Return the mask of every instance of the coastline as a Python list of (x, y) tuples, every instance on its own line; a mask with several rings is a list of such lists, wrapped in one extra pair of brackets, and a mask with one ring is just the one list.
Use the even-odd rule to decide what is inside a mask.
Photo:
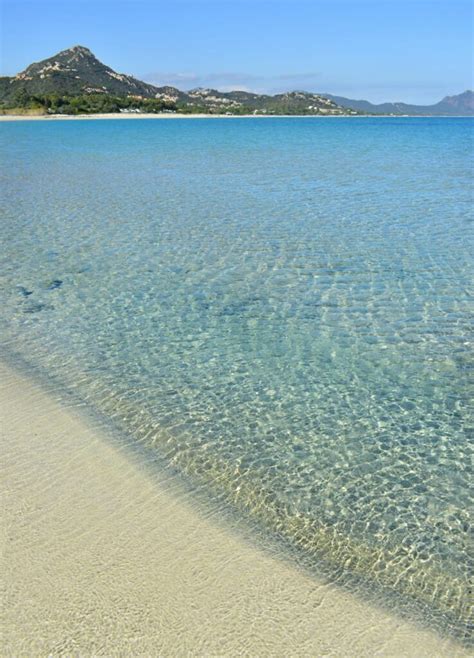
[(251, 118), (256, 119), (283, 118), (314, 118), (318, 119), (331, 118), (354, 118), (350, 115), (321, 116), (313, 115), (259, 115), (249, 114), (245, 115), (207, 114), (153, 113), (110, 113), (106, 114), (100, 113), (96, 114), (64, 115), (0, 115), (0, 121), (23, 121), (27, 120), (40, 121), (44, 120), (48, 121), (57, 120), (84, 120), (91, 119), (95, 120), (116, 119), (124, 120), (133, 119), (152, 119), (157, 120), (162, 119), (166, 120), (179, 119), (247, 119)]
[(319, 115), (242, 115), (190, 114), (168, 113), (156, 114), (158, 113), (137, 113), (133, 114), (115, 113), (99, 114), (59, 115), (0, 115), (0, 122), (23, 121), (46, 121), (95, 120), (118, 119), (122, 120), (137, 119), (171, 120), (176, 119), (262, 119), (289, 118), (324, 119), (340, 119), (347, 118), (354, 119), (361, 118), (366, 119), (389, 118), (393, 119), (408, 118), (417, 118), (424, 119), (443, 118), (454, 119), (473, 118), (472, 116), (426, 115)]
[(314, 578), (276, 555), (259, 548), (195, 504), (178, 482), (162, 473), (155, 473), (76, 409), (57, 402), (56, 395), (0, 361), (0, 424), (3, 441), (4, 493), (2, 507), (5, 521), (3, 542), (5, 591), (3, 651), (5, 655), (177, 655), (244, 655), (275, 656), (299, 655), (376, 656), (468, 656), (467, 650), (451, 640), (393, 615), (335, 586)]

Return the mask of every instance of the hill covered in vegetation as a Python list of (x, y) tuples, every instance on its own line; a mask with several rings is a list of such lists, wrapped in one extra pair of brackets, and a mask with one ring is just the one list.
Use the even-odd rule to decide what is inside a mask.
[(168, 112), (222, 114), (349, 114), (358, 112), (341, 107), (335, 102), (318, 94), (303, 92), (291, 92), (274, 96), (235, 91), (226, 93), (211, 89), (200, 89), (184, 92), (170, 86), (158, 87), (141, 81), (129, 75), (118, 73), (98, 60), (90, 50), (83, 46), (75, 46), (37, 63), (33, 63), (16, 76), (0, 78), (0, 110), (4, 113), (15, 111), (26, 112), (72, 114), (107, 112)]
[(300, 91), (287, 92), (275, 95), (259, 94), (243, 91), (222, 92), (214, 89), (196, 89), (186, 92), (170, 86), (159, 87), (122, 73), (118, 73), (98, 60), (88, 48), (78, 45), (31, 65), (14, 77), (0, 77), (0, 113), (73, 114), (86, 114), (119, 112), (128, 113), (156, 113), (163, 112), (244, 115), (248, 114), (271, 115), (332, 115), (383, 114), (394, 115), (457, 116), (474, 114), (474, 92), (468, 90), (456, 96), (446, 97), (436, 104), (428, 106), (411, 105), (403, 103), (391, 103), (373, 104), (365, 100), (355, 100), (338, 96)]

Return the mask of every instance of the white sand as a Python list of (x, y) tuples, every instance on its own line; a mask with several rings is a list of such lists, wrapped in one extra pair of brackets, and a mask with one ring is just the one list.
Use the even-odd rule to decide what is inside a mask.
[[(99, 113), (95, 114), (63, 115), (58, 114), (54, 115), (0, 115), (0, 121), (10, 121), (39, 120), (43, 121), (62, 120), (106, 119), (175, 119), (184, 118), (188, 119), (197, 118), (237, 118), (234, 116), (226, 115), (193, 114), (163, 113), (159, 114), (155, 113), (108, 113), (106, 114)], [(253, 117), (255, 115), (244, 115)]]
[(64, 115), (57, 114), (53, 115), (0, 115), (0, 122), (5, 121), (41, 121), (68, 120), (101, 119), (208, 119), (222, 119), (255, 118), (259, 119), (278, 118), (308, 118), (319, 119), (342, 118), (352, 118), (356, 115), (252, 115), (200, 114), (158, 113), (112, 113), (102, 114), (98, 113), (96, 114)]
[(321, 582), (254, 545), (207, 513), (164, 475), (157, 476), (75, 410), (60, 405), (52, 395), (0, 363), (0, 423), (2, 438), (3, 493), (3, 608), (4, 632), (1, 656), (286, 656), (365, 656), (442, 657), (467, 656), (467, 652), (454, 643), (370, 605), (344, 591)]
[(397, 119), (404, 118), (416, 118), (420, 119), (425, 118), (429, 119), (436, 118), (472, 118), (472, 115), (460, 116), (401, 115), (314, 115), (256, 115), (252, 114), (248, 115), (204, 114), (154, 113), (113, 113), (101, 114), (62, 115), (58, 114), (52, 115), (0, 115), (0, 122), (9, 121), (48, 121), (63, 120), (70, 121), (70, 120), (113, 119), (221, 119), (258, 118), (256, 119), (285, 118), (337, 119), (346, 118), (368, 118), (366, 119), (387, 118)]

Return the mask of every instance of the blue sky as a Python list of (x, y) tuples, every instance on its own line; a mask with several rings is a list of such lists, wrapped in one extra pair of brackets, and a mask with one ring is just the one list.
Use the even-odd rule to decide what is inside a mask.
[(2, 75), (13, 75), (33, 61), (38, 61), (73, 45), (80, 44), (89, 47), (99, 59), (113, 68), (157, 84), (170, 84), (185, 89), (201, 86), (223, 89), (238, 88), (271, 93), (294, 89), (325, 92), (380, 102), (385, 100), (429, 103), (473, 87), (473, 4), (466, 0), (127, 0), (1, 0), (1, 50), (0, 71)]

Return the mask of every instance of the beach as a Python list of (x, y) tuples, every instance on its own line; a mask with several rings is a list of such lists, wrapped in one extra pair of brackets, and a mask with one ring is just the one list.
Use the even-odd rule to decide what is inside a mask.
[[(90, 114), (68, 115), (65, 114), (21, 115), (10, 114), (0, 115), (0, 122), (13, 121), (27, 121), (80, 120), (91, 119), (95, 120), (114, 119), (225, 119), (275, 119), (288, 118), (299, 119), (303, 118), (308, 119), (375, 119), (379, 118), (384, 119), (388, 118), (401, 119), (401, 115), (349, 115), (296, 115), (248, 114), (244, 115), (212, 114), (203, 114), (157, 113), (116, 113), (102, 113)], [(417, 115), (416, 118), (427, 119), (433, 118), (429, 115)], [(455, 117), (458, 118), (467, 118), (465, 117)]]
[(135, 121), (55, 120), (2, 122), (4, 221), (1, 278), (2, 387), (5, 543), (4, 655), (232, 655), (460, 656), (471, 639), (469, 479), (471, 448), (468, 437), (471, 255), (465, 237), (472, 212), (470, 189), (464, 183), (470, 172), (470, 120), (419, 119), (324, 121)]
[(0, 566), (0, 658), (237, 658), (474, 658), (472, 434), (472, 249), (474, 145), (474, 95), (472, 75), (472, 17), (466, 2), (348, 2), (347, 12), (333, 2), (269, 2), (179, 3), (15, 1), (6, 3), (0, 82), (0, 144), (2, 216), (0, 238)]
[[(117, 113), (98, 113), (94, 114), (64, 115), (58, 114), (50, 115), (46, 114), (38, 115), (0, 115), (0, 121), (22, 121), (69, 120), (98, 119), (96, 120), (107, 119), (167, 119), (218, 118), (240, 118), (235, 116), (227, 115), (195, 114), (163, 113)], [(255, 115), (246, 115), (253, 117)]]
[[(195, 113), (191, 114), (169, 113), (122, 113), (117, 112), (113, 113), (80, 114), (76, 115), (57, 114), (29, 115), (0, 115), (0, 121), (26, 121), (77, 120), (92, 119), (96, 120), (113, 119), (187, 119), (224, 119), (255, 118), (259, 119), (280, 118), (303, 118), (298, 115), (259, 115), (249, 114), (245, 115), (211, 114), (203, 114)], [(305, 115), (305, 118), (346, 118), (351, 115), (320, 116), (314, 115)]]
[(467, 651), (452, 641), (376, 607), (335, 586), (316, 579), (285, 560), (283, 556), (259, 547), (237, 529), (223, 523), (218, 515), (193, 501), (179, 483), (163, 472), (155, 474), (139, 457), (126, 449), (80, 409), (60, 403), (54, 390), (47, 389), (4, 364), (0, 364), (0, 403), (4, 481), (3, 516), (4, 595), (3, 600), (4, 633), (2, 654), (6, 656), (33, 655), (119, 655), (376, 656), (468, 656)]

